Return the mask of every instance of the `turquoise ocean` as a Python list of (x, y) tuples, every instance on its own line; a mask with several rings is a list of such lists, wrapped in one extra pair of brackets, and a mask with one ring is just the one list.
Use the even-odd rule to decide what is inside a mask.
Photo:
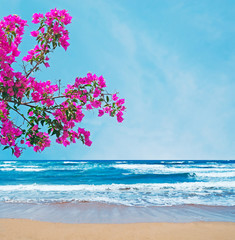
[(191, 204), (197, 205), (220, 206), (235, 206), (235, 161), (230, 160), (225, 161), (132, 161), (37, 161), (0, 161), (0, 203), (34, 203), (38, 204), (78, 202), (94, 202), (128, 206), (152, 207), (153, 206), (175, 206)]

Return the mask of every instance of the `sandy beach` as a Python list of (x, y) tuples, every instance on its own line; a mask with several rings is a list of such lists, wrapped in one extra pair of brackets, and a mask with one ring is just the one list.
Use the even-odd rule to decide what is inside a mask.
[(44, 222), (22, 219), (0, 219), (0, 239), (3, 240), (66, 240), (123, 240), (172, 240), (185, 240), (227, 240), (231, 240), (235, 239), (235, 222), (203, 222), (181, 223), (141, 223), (119, 224), (74, 224), (56, 223)]
[(235, 189), (234, 180), (229, 173), (235, 174), (235, 161), (231, 163), (189, 162), (182, 165), (182, 162), (165, 163), (144, 161), (140, 163), (130, 162), (71, 162), (52, 161), (24, 162), (3, 162), (0, 181), (0, 240), (107, 240), (185, 240), (235, 240), (235, 206), (234, 199)]

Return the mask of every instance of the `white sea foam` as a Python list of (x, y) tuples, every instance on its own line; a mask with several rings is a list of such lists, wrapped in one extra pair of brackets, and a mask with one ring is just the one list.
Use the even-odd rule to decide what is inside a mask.
[[(138, 174), (148, 174), (146, 173), (153, 174), (170, 174), (185, 173), (189, 173), (191, 174), (196, 173), (196, 175), (201, 177), (204, 176), (210, 176), (212, 177), (217, 174), (217, 177), (223, 177), (234, 176), (235, 172), (231, 173), (231, 169), (229, 168), (221, 168), (217, 166), (216, 168), (208, 168), (186, 167), (178, 167), (166, 165), (150, 164), (133, 164), (135, 165), (127, 164), (115, 164), (114, 167), (120, 169), (128, 170), (133, 173)], [(221, 175), (218, 174), (221, 172)], [(209, 173), (208, 175), (206, 174)]]
[(135, 173), (141, 173), (152, 172), (156, 172), (166, 168), (164, 165), (147, 164), (132, 164), (134, 165), (128, 164), (116, 164), (114, 165), (113, 166), (113, 167), (126, 170), (130, 170)]
[(218, 182), (214, 183), (210, 182), (186, 183), (179, 183), (143, 184), (116, 184), (94, 185), (42, 185), (38, 184), (22, 185), (10, 185), (0, 186), (0, 201), (27, 202), (32, 202), (41, 203), (45, 202), (84, 201), (93, 201), (127, 205), (142, 206), (174, 205), (183, 204), (202, 204), (230, 206), (234, 206), (235, 204), (234, 198), (235, 192), (235, 184), (234, 180), (229, 182)]
[(0, 164), (0, 167), (6, 167), (13, 166), (11, 164)]
[(204, 177), (219, 178), (228, 178), (235, 177), (235, 173), (234, 171), (230, 172), (229, 171), (227, 172), (206, 172), (196, 173), (196, 176), (200, 177)]
[(81, 185), (52, 185), (34, 184), (22, 185), (24, 184), (16, 185), (0, 185), (0, 191), (30, 191), (34, 190), (41, 191), (56, 191), (60, 192), (79, 191), (117, 191), (127, 189), (138, 191), (148, 191), (150, 190), (157, 191), (161, 189), (189, 190), (196, 190), (194, 189), (200, 190), (207, 189), (205, 188), (212, 189), (217, 189), (224, 188), (231, 189), (235, 190), (235, 181), (222, 181), (218, 182), (195, 182), (173, 183), (155, 183), (147, 184), (143, 183), (135, 184), (113, 184), (93, 185), (89, 185), (85, 184)]
[(172, 164), (183, 164), (185, 162), (183, 161), (171, 161), (167, 160), (163, 163)]
[(0, 171), (12, 171), (27, 172), (35, 172), (44, 171), (47, 169), (39, 168), (31, 168), (27, 167), (29, 168), (0, 168)]

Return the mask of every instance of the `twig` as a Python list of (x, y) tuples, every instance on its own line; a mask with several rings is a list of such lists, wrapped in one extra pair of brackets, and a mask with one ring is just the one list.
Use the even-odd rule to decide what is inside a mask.
[[(37, 62), (37, 63), (29, 72), (26, 76), (27, 79), (31, 73), (38, 67), (38, 65), (42, 63), (43, 62)], [(42, 53), (43, 56), (45, 53), (46, 48), (48, 43), (48, 40), (50, 36), (49, 36), (45, 43), (44, 48), (41, 53)]]
[(28, 120), (28, 119), (24, 117), (24, 115), (20, 113), (20, 112), (13, 108), (8, 104), (8, 105), (12, 110), (16, 112), (25, 120), (30, 124), (31, 124)]

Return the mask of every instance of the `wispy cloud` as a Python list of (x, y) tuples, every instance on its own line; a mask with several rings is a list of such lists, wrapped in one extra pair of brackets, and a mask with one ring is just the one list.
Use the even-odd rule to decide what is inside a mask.
[[(195, 67), (188, 64), (187, 59), (183, 59), (177, 49), (173, 52), (163, 45), (154, 40), (149, 33), (144, 31), (137, 26), (129, 25), (128, 22), (123, 22), (115, 13), (115, 11), (108, 8), (109, 13), (114, 15), (109, 17), (116, 20), (112, 23), (112, 28), (113, 36), (118, 39), (125, 49), (125, 52), (121, 63), (119, 62), (120, 71), (119, 76), (126, 81), (125, 85), (128, 90), (127, 100), (129, 108), (127, 112), (127, 120), (123, 127), (106, 127), (97, 140), (97, 148), (84, 156), (84, 158), (117, 159), (121, 158), (132, 159), (213, 159), (230, 158), (234, 156), (234, 151), (228, 151), (231, 146), (231, 139), (227, 130), (224, 126), (226, 119), (226, 109), (224, 109), (224, 99), (230, 100), (227, 94), (231, 94), (229, 90), (230, 85), (221, 87), (212, 83), (211, 78), (207, 83), (207, 79), (211, 77), (209, 72), (203, 71), (204, 79), (200, 79), (200, 63)], [(115, 64), (118, 61), (115, 56), (109, 55), (110, 62)], [(143, 63), (150, 62), (152, 67), (151, 69)], [(137, 58), (140, 54), (144, 59)]]

